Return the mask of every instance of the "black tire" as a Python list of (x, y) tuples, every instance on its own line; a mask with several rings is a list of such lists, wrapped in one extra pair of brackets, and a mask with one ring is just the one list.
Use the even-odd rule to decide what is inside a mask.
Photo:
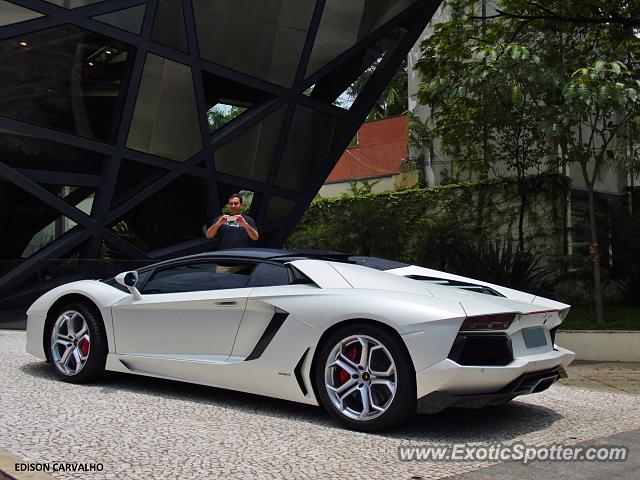
[[(366, 323), (350, 324), (341, 328), (332, 334), (320, 345), (315, 364), (314, 379), (319, 402), (328, 413), (340, 423), (350, 429), (367, 432), (384, 430), (401, 424), (416, 414), (416, 390), (415, 371), (410, 357), (405, 347), (397, 337), (380, 327)], [(352, 336), (366, 336), (382, 345), (386, 350), (383, 355), (390, 354), (392, 360), (395, 365), (395, 394), (389, 393), (388, 404), (383, 414), (377, 413), (377, 417), (369, 419), (355, 419), (348, 416), (335, 405), (330, 397), (326, 383), (326, 377), (335, 374), (334, 369), (332, 374), (328, 373), (326, 369), (329, 357), (342, 339), (346, 339)], [(360, 370), (360, 377), (356, 380), (352, 377), (356, 382), (368, 383), (363, 380), (365, 370)], [(363, 395), (356, 390), (348, 401), (357, 401), (358, 395)], [(374, 394), (370, 393), (369, 398), (373, 399)], [(359, 403), (362, 405), (362, 396)], [(374, 388), (372, 384), (370, 391)]]
[[(51, 316), (45, 333), (44, 344), (47, 358), (55, 373), (61, 380), (72, 383), (89, 383), (101, 377), (104, 373), (108, 347), (105, 329), (100, 313), (95, 306), (82, 302), (72, 302), (55, 310)], [(76, 345), (70, 340), (68, 346), (62, 345), (52, 347), (52, 334), (60, 317), (67, 312), (77, 312), (86, 323), (89, 338), (84, 342), (88, 343), (86, 358), (80, 370), (76, 372), (64, 372), (65, 367), (58, 362), (53, 348), (58, 348), (58, 357), (62, 357), (61, 352)], [(76, 324), (81, 317), (76, 317)], [(74, 359), (70, 359), (73, 367)], [(82, 346), (78, 344), (78, 349)]]

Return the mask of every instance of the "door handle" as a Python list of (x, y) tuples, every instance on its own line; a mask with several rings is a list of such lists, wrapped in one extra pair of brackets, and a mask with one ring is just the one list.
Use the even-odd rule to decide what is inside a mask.
[(221, 306), (236, 306), (238, 302), (234, 301), (216, 301), (215, 304)]

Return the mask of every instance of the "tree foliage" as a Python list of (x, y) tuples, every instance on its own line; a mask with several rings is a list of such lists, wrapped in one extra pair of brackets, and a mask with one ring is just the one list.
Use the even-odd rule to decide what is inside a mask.
[(470, 0), (450, 0), (445, 3), (450, 15), (449, 20), (435, 26), (433, 34), (422, 44), (422, 59), (416, 64), (423, 80), (417, 95), (418, 102), (429, 107), (428, 124), (432, 138), (437, 138), (442, 150), (452, 161), (452, 171), (464, 172), (470, 176), (516, 176), (520, 201), (518, 251), (525, 251), (524, 221), (531, 191), (537, 184), (530, 179), (571, 163), (579, 165), (590, 199), (591, 249), (597, 310), (601, 311), (597, 235), (592, 198), (596, 182), (603, 169), (616, 164), (633, 173), (637, 167), (634, 146), (638, 143), (639, 79), (640, 40), (634, 30), (640, 8), (635, 2), (583, 0), (556, 0), (542, 3), (523, 0), (502, 0), (497, 2), (494, 12), (480, 18), (479, 12), (487, 10), (486, 3)]
[[(408, 110), (408, 87), (407, 62), (406, 58), (392, 78), (389, 84), (374, 105), (366, 120), (373, 120), (403, 114)], [(364, 88), (378, 66), (380, 59), (369, 67), (348, 89), (346, 93), (351, 101), (357, 97)]]

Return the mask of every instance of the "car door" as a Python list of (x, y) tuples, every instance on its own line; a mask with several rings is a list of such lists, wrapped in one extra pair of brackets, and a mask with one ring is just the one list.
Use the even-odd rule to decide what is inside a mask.
[(208, 260), (185, 263), (157, 268), (140, 287), (142, 298), (136, 301), (132, 295), (124, 299), (112, 307), (116, 353), (123, 355), (148, 356), (170, 360), (189, 361), (222, 362), (230, 356), (236, 336), (252, 287), (246, 286), (254, 266), (251, 262), (221, 261)]

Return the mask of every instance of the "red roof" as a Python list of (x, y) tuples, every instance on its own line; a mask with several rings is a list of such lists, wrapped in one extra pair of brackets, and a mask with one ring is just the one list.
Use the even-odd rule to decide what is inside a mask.
[(400, 169), (400, 160), (408, 157), (408, 119), (406, 115), (398, 116), (365, 122), (358, 131), (358, 145), (347, 149), (342, 155), (338, 162), (325, 183), (341, 182), (366, 178), (387, 176), (398, 173)]

